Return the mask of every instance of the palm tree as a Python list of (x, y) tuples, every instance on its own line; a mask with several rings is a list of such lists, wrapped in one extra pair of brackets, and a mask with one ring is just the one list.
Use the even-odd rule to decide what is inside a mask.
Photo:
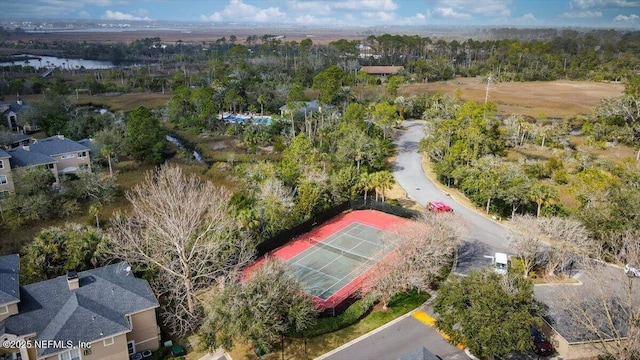
[(390, 189), (395, 182), (395, 180), (391, 172), (387, 171), (381, 171), (373, 174), (373, 182), (375, 185), (376, 190), (380, 190), (383, 203), (385, 200), (385, 190)]
[(404, 120), (406, 110), (409, 105), (409, 100), (402, 96), (399, 96), (395, 98), (394, 103), (396, 106), (398, 110), (401, 120)]
[(237, 213), (236, 218), (240, 225), (246, 228), (247, 230), (252, 231), (260, 227), (261, 223), (261, 217), (259, 213), (256, 209), (251, 207), (240, 209)]
[(367, 199), (367, 195), (369, 191), (375, 189), (374, 181), (372, 174), (365, 172), (364, 172), (360, 174), (359, 184), (358, 182), (358, 184), (360, 188), (364, 190), (364, 200), (366, 203)]
[(111, 145), (103, 145), (102, 149), (101, 150), (101, 155), (107, 157), (108, 161), (110, 177), (113, 177), (112, 162), (112, 156), (114, 156), (114, 151)]
[(553, 205), (558, 198), (558, 194), (555, 188), (547, 184), (540, 182), (536, 182), (531, 188), (529, 192), (529, 199), (537, 204), (537, 217), (539, 217), (541, 213), (542, 206), (548, 206)]
[(260, 95), (259, 97), (258, 95), (257, 101), (260, 105), (261, 107), (261, 116), (265, 115), (264, 114), (264, 105), (266, 102), (266, 97), (264, 95)]
[(339, 89), (338, 94), (338, 98), (342, 100), (343, 104), (342, 114), (343, 113), (344, 113), (350, 101), (354, 99), (354, 94), (350, 86), (343, 86)]
[(223, 115), (225, 98), (226, 90), (227, 90), (225, 86), (218, 82), (214, 82), (211, 86), (214, 90), (212, 97), (212, 99), (218, 108), (220, 119), (223, 120)]
[(99, 213), (101, 209), (101, 205), (99, 204), (93, 204), (89, 207), (88, 212), (90, 216), (95, 218), (96, 222), (96, 227), (99, 228), (100, 228), (99, 219)]

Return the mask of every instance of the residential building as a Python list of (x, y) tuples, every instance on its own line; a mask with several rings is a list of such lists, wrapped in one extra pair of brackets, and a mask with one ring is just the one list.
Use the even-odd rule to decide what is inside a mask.
[(396, 75), (404, 71), (404, 66), (364, 66), (360, 69), (370, 75), (381, 76), (385, 76)]
[(14, 186), (12, 174), (10, 161), (11, 155), (7, 152), (1, 149), (0, 150), (0, 195), (5, 195), (10, 192), (14, 192)]
[(14, 179), (11, 173), (17, 169), (33, 167), (34, 166), (43, 166), (52, 171), (55, 178), (55, 185), (59, 187), (61, 175), (71, 174), (75, 174), (81, 171), (91, 171), (90, 148), (82, 143), (65, 138), (63, 135), (60, 135), (38, 140), (30, 139), (22, 139), (16, 142), (17, 147), (5, 151), (0, 149), (0, 194), (13, 191), (15, 187)]
[(610, 348), (626, 341), (628, 320), (634, 312), (630, 307), (637, 308), (640, 304), (640, 284), (633, 284), (640, 279), (627, 276), (621, 267), (594, 261), (590, 268), (581, 269), (573, 279), (577, 282), (535, 285), (534, 290), (535, 298), (544, 304), (546, 311), (540, 331), (553, 345), (561, 359), (570, 360), (596, 359), (606, 355)]
[(6, 125), (9, 130), (14, 131), (20, 131), (20, 128), (18, 124), (18, 113), (27, 106), (22, 100), (18, 99), (17, 101), (12, 103), (0, 102), (0, 113), (6, 120)]
[[(12, 255), (0, 256), (0, 324), (7, 318), (18, 313), (18, 304), (20, 300), (18, 271), (19, 267), (19, 257), (16, 253)], [(0, 334), (2, 333), (2, 329), (0, 326)]]
[(29, 345), (6, 348), (7, 342), (0, 346), (0, 359), (44, 360), (127, 360), (133, 354), (157, 350), (160, 346), (160, 330), (157, 324), (156, 311), (159, 305), (147, 281), (134, 276), (129, 265), (124, 262), (77, 273), (72, 271), (64, 276), (24, 286), (18, 286), (18, 255), (0, 256), (0, 307), (6, 313), (0, 316), (0, 338), (14, 345)]
[(49, 156), (56, 161), (56, 166), (60, 174), (72, 174), (76, 173), (80, 170), (90, 171), (90, 148), (72, 140), (66, 138), (62, 135), (58, 135), (43, 139), (32, 141), (29, 145), (29, 151)]

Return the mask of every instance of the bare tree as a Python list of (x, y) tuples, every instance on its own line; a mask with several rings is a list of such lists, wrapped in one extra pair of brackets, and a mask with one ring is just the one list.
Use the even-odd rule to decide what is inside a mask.
[(555, 276), (556, 272), (566, 270), (573, 263), (581, 257), (594, 254), (596, 248), (595, 244), (589, 236), (589, 233), (581, 222), (571, 219), (555, 217), (539, 218), (537, 229), (543, 235), (550, 246), (545, 257), (546, 263), (546, 272), (547, 276)]
[(605, 355), (613, 359), (640, 359), (640, 287), (639, 280), (631, 270), (625, 274), (624, 265), (634, 269), (640, 265), (640, 232), (636, 230), (614, 235), (617, 250), (607, 253), (609, 263), (584, 257), (581, 263), (581, 285), (571, 285), (536, 288), (536, 295), (544, 294), (545, 302), (549, 308), (548, 314), (552, 319), (556, 328), (564, 337), (590, 344), (593, 348), (593, 354)]
[(512, 248), (516, 249), (518, 258), (522, 261), (523, 267), (523, 275), (525, 279), (538, 263), (543, 252), (544, 248), (540, 233), (532, 230), (536, 228), (538, 223), (538, 218), (528, 215), (516, 215), (509, 220), (510, 230), (508, 236)]
[(544, 265), (547, 276), (552, 277), (567, 269), (582, 256), (592, 255), (596, 253), (596, 244), (590, 237), (588, 232), (581, 222), (570, 219), (555, 217), (514, 216), (510, 222), (511, 229), (509, 236), (512, 245), (518, 252), (518, 257), (523, 261), (525, 278), (535, 265)]
[(112, 241), (113, 256), (124, 259), (153, 275), (152, 286), (157, 296), (162, 300), (164, 320), (171, 330), (179, 334), (195, 330), (202, 321), (202, 307), (196, 295), (212, 285), (217, 278), (226, 276), (244, 266), (251, 260), (252, 251), (247, 238), (235, 236), (233, 230), (234, 220), (230, 217), (228, 205), (230, 194), (225, 190), (201, 181), (193, 175), (186, 177), (180, 168), (166, 165), (155, 172), (148, 172), (143, 182), (126, 195), (133, 208), (130, 214), (119, 213), (113, 220)]
[(385, 240), (386, 246), (394, 246), (398, 248), (389, 257), (376, 265), (368, 279), (371, 295), (381, 301), (385, 310), (392, 295), (411, 289), (418, 289), (427, 291), (439, 273), (453, 261), (453, 254), (464, 234), (464, 226), (460, 226), (462, 221), (455, 214), (433, 213), (424, 211), (418, 219), (406, 223), (392, 230), (392, 234)]

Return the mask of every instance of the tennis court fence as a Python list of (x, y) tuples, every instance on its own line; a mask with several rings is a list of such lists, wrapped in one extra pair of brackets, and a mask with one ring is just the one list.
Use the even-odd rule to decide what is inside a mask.
[(347, 201), (325, 210), (317, 214), (313, 217), (289, 229), (283, 231), (257, 245), (256, 250), (256, 254), (258, 258), (262, 257), (272, 251), (284, 245), (291, 240), (301, 235), (309, 232), (314, 228), (328, 221), (342, 213), (349, 210), (366, 210), (364, 209), (376, 210), (404, 218), (413, 218), (420, 214), (416, 211), (379, 201), (368, 199), (365, 201), (362, 199), (354, 199)]

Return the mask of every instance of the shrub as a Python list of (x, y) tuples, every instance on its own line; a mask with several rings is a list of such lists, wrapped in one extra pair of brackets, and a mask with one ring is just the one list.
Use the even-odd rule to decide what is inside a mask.
[(365, 299), (360, 299), (355, 302), (350, 306), (349, 306), (345, 312), (335, 317), (323, 318), (318, 319), (315, 326), (304, 333), (304, 336), (309, 337), (313, 337), (332, 332), (354, 324), (360, 320), (370, 309), (372, 305), (370, 302)]

